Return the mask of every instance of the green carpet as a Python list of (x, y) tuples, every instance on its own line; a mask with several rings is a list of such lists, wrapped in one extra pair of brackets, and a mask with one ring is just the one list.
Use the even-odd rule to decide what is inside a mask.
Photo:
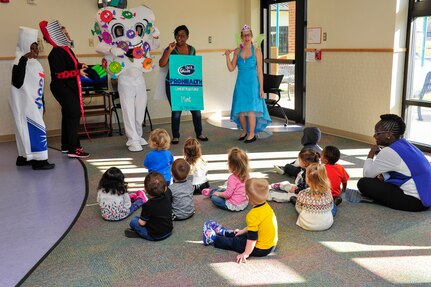
[[(296, 213), (292, 204), (270, 202), (277, 216), (279, 227), (279, 241), (275, 254), (264, 258), (250, 258), (246, 264), (239, 265), (234, 262), (236, 253), (203, 246), (201, 242), (203, 222), (211, 218), (230, 228), (244, 228), (246, 212), (232, 213), (215, 208), (209, 199), (201, 196), (194, 196), (196, 215), (188, 220), (174, 223), (174, 231), (172, 237), (160, 242), (151, 242), (140, 239), (130, 239), (123, 236), (123, 230), (128, 227), (129, 218), (121, 222), (107, 222), (102, 220), (96, 201), (96, 188), (103, 170), (113, 165), (120, 167), (126, 174), (131, 186), (139, 187), (145, 174), (142, 170), (134, 171), (134, 167), (141, 168), (145, 155), (150, 149), (146, 146), (143, 152), (134, 153), (128, 152), (125, 146), (126, 139), (114, 133), (114, 137), (98, 136), (91, 141), (82, 140), (83, 147), (92, 154), (85, 162), (88, 171), (90, 192), (87, 205), (74, 227), (66, 237), (27, 279), (22, 286), (259, 286), (356, 286), (431, 285), (429, 267), (431, 263), (431, 212), (413, 213), (396, 211), (373, 204), (362, 203), (354, 204), (344, 201), (339, 207), (333, 228), (323, 232), (308, 232), (296, 226)], [(226, 151), (235, 145), (248, 151), (254, 175), (268, 178), (270, 182), (287, 179), (270, 171), (273, 164), (283, 164), (293, 160), (300, 148), (301, 132), (287, 133), (275, 133), (271, 138), (247, 144), (237, 141), (238, 131), (217, 128), (204, 123), (204, 133), (211, 141), (202, 143), (204, 155), (209, 157), (209, 176), (215, 179), (210, 184), (215, 187), (221, 184), (227, 176)], [(335, 145), (341, 150), (343, 163), (351, 176), (350, 188), (355, 188), (355, 182), (360, 177), (363, 161), (367, 154), (369, 145), (333, 136), (323, 135), (320, 146)], [(191, 122), (181, 122), (181, 143), (170, 148), (175, 156), (182, 156), (182, 144), (188, 136), (194, 136)], [(59, 138), (49, 138), (49, 146), (59, 148)], [(169, 124), (156, 126), (170, 131)], [(144, 136), (148, 138), (148, 127)]]

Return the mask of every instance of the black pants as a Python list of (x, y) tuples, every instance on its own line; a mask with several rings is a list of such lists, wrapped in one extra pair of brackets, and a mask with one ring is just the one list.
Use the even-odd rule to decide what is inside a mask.
[(375, 200), (375, 202), (393, 209), (405, 211), (423, 211), (427, 209), (420, 200), (412, 196), (407, 195), (398, 187), (392, 184), (385, 182), (383, 182), (375, 178), (362, 178), (358, 181), (357, 186), (359, 190), (362, 194)]
[(78, 134), (80, 123), (81, 114), (80, 103), (78, 94), (66, 89), (56, 89), (51, 88), (52, 93), (61, 106), (62, 115), (61, 132), (61, 150), (68, 150), (68, 153), (75, 153), (76, 149), (81, 147), (79, 138)]

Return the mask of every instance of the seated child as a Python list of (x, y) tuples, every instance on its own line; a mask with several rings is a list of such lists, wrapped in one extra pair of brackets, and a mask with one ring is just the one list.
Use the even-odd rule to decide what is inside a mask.
[[(301, 139), (302, 148), (301, 150), (310, 148), (314, 150), (319, 153), (322, 153), (322, 148), (318, 144), (321, 138), (321, 132), (319, 128), (315, 127), (307, 127), (303, 129), (303, 135)], [(296, 176), (300, 172), (301, 168), (299, 165), (299, 157), (294, 162), (286, 164), (284, 167), (275, 165), (274, 167), (274, 171), (280, 174), (285, 174), (289, 176)]]
[(135, 193), (127, 193), (127, 184), (125, 181), (125, 177), (121, 170), (115, 167), (110, 167), (103, 175), (99, 182), (97, 195), (97, 199), (103, 219), (110, 221), (118, 221), (126, 218), (133, 213), (147, 201), (147, 198), (142, 191), (138, 191)]
[(251, 178), (247, 180), (245, 186), (248, 198), (253, 207), (246, 216), (246, 228), (240, 229), (230, 230), (213, 221), (205, 221), (203, 228), (203, 242), (205, 246), (213, 244), (215, 248), (235, 251), (240, 253), (236, 258), (236, 263), (246, 263), (246, 259), (250, 256), (262, 257), (267, 255), (274, 251), (278, 240), (278, 231), (277, 220), (274, 211), (266, 201), (268, 194), (268, 182), (264, 179)]
[(144, 186), (149, 198), (146, 204), (142, 206), (140, 218), (137, 216), (132, 219), (130, 223), (130, 229), (125, 229), (125, 236), (130, 238), (135, 237), (141, 237), (148, 240), (153, 241), (161, 240), (165, 239), (171, 235), (173, 229), (171, 199), (171, 192), (167, 189), (166, 182), (162, 174), (158, 172), (151, 172), (145, 177)]
[(172, 220), (184, 220), (189, 218), (193, 216), (195, 212), (193, 201), (193, 194), (194, 188), (191, 181), (187, 179), (190, 169), (190, 165), (183, 159), (178, 158), (174, 162), (171, 168), (173, 179), (173, 183), (167, 188), (171, 191), (172, 197)]
[(191, 167), (190, 171), (190, 175), (192, 178), (192, 183), (194, 187), (194, 194), (201, 194), (203, 189), (210, 187), (207, 177), (208, 170), (207, 168), (207, 164), (202, 156), (202, 150), (200, 142), (194, 138), (189, 138), (184, 142), (183, 152), (185, 160), (189, 163)]
[(247, 154), (242, 150), (238, 148), (232, 148), (228, 154), (228, 164), (229, 170), (232, 174), (228, 177), (226, 189), (213, 189), (207, 188), (202, 190), (202, 195), (209, 195), (214, 205), (222, 209), (232, 211), (243, 211), (248, 205), (248, 201), (246, 197), (245, 186), (245, 182), (249, 177), (249, 163)]
[(154, 129), (150, 134), (149, 140), (149, 144), (153, 151), (147, 153), (143, 164), (148, 170), (148, 172), (160, 172), (164, 177), (166, 181), (167, 185), (169, 185), (171, 181), (171, 176), (170, 167), (173, 162), (173, 154), (169, 151), (170, 143), (170, 137), (166, 130), (162, 129)]
[[(326, 146), (322, 152), (321, 162), (325, 165), (326, 171), (331, 184), (331, 190), (335, 205), (339, 205), (342, 201), (341, 194), (346, 191), (347, 183), (349, 178), (349, 174), (345, 170), (343, 166), (337, 163), (340, 158), (340, 152), (338, 148), (334, 146)], [(342, 188), (339, 187), (342, 185)]]
[[(290, 183), (289, 181), (285, 181), (271, 184), (271, 189), (268, 197), (268, 201), (285, 202), (291, 202), (295, 204), (296, 196), (299, 192), (307, 187), (306, 180), (306, 169), (310, 164), (315, 163), (319, 163), (320, 159), (320, 154), (312, 149), (308, 148), (300, 151), (298, 156), (299, 160), (300, 171), (296, 177), (294, 184)], [(283, 192), (277, 192), (280, 191), (285, 191)]]
[(307, 167), (306, 180), (309, 187), (306, 189), (299, 192), (296, 202), (295, 207), (298, 213), (298, 218), (296, 224), (305, 230), (318, 231), (329, 229), (333, 223), (333, 217), (332, 210), (334, 205), (330, 187), (331, 185), (327, 176), (325, 166), (316, 162)]

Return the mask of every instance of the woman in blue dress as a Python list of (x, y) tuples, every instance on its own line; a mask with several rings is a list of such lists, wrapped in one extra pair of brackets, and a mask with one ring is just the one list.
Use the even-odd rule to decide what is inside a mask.
[[(241, 35), (242, 43), (240, 47), (234, 50), (226, 50), (225, 53), (228, 70), (232, 73), (238, 65), (238, 74), (235, 86), (232, 104), (230, 119), (238, 125), (242, 130), (238, 140), (245, 140), (244, 143), (250, 143), (256, 141), (256, 134), (264, 130), (271, 121), (264, 99), (262, 61), (262, 53), (260, 49), (253, 46), (252, 39), (253, 35), (249, 25), (244, 25), (241, 31)], [(230, 55), (233, 51), (233, 57), (231, 60)]]

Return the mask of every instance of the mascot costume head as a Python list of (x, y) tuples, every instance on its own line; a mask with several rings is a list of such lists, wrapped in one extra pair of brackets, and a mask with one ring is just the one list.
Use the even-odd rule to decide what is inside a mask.
[(110, 74), (117, 76), (130, 67), (137, 68), (143, 72), (150, 72), (155, 68), (155, 64), (150, 54), (150, 51), (159, 47), (159, 30), (153, 26), (155, 18), (153, 11), (145, 5), (130, 9), (123, 9), (112, 7), (104, 7), (97, 12), (97, 21), (92, 32), (97, 35), (100, 43), (99, 45), (109, 46), (110, 54), (106, 55), (102, 64)]

